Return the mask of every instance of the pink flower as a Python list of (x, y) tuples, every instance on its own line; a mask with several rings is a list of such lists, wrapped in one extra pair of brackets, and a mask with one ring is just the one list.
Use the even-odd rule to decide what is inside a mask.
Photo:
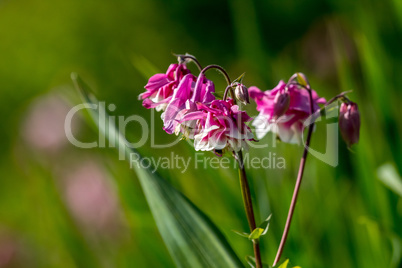
[[(285, 82), (281, 81), (274, 89), (263, 92), (256, 87), (250, 87), (249, 90), (250, 97), (256, 101), (257, 105), (257, 109), (260, 113), (255, 119), (252, 125), (256, 127), (256, 135), (258, 139), (262, 138), (270, 131), (277, 134), (282, 141), (290, 143), (299, 143), (303, 129), (304, 129), (303, 123), (310, 115), (309, 92), (305, 89), (299, 88), (293, 84), (289, 85), (287, 91), (285, 90), (286, 86)], [(327, 101), (323, 98), (320, 98), (314, 90), (312, 90), (314, 105), (314, 111), (316, 111), (320, 108), (317, 104), (323, 104)], [(279, 102), (281, 95), (285, 95), (289, 93), (289, 104), (287, 104), (288, 99), (281, 104)]]
[(273, 117), (276, 119), (280, 117), (286, 113), (289, 108), (290, 104), (290, 96), (289, 92), (285, 91), (281, 92), (278, 92), (276, 95), (274, 100)]
[(68, 208), (77, 221), (85, 227), (104, 232), (110, 231), (119, 225), (119, 218), (120, 208), (116, 194), (105, 171), (100, 164), (94, 161), (83, 161), (80, 165), (71, 167), (68, 173), (63, 172), (62, 188), (64, 192), (65, 201)]
[(180, 82), (184, 76), (190, 73), (185, 64), (171, 64), (167, 70), (166, 74), (161, 73), (153, 75), (149, 80), (146, 86), (145, 85), (146, 92), (139, 95), (139, 99), (143, 100), (143, 106), (148, 109), (151, 108), (156, 108), (157, 111), (164, 110), (166, 107), (168, 102), (170, 101), (175, 89), (177, 88)]
[[(72, 107), (60, 96), (56, 93), (45, 95), (33, 101), (28, 110), (21, 130), (23, 138), (27, 141), (28, 145), (35, 149), (44, 153), (52, 154), (61, 153), (68, 143), (69, 142), (66, 136), (65, 127), (64, 125), (66, 116)], [(80, 122), (79, 118), (75, 117), (72, 121), (71, 127), (74, 131), (78, 130), (80, 126)]]
[(182, 133), (186, 134), (188, 128), (193, 128), (196, 121), (188, 121), (181, 123), (180, 122), (185, 114), (199, 110), (198, 109), (196, 103), (202, 103), (207, 104), (212, 102), (215, 98), (213, 94), (215, 90), (213, 82), (205, 78), (205, 75), (201, 74), (198, 78), (191, 74), (187, 74), (182, 79), (177, 89), (175, 89), (174, 93), (165, 111), (162, 115), (162, 118), (164, 122), (164, 130), (169, 134), (182, 132)]
[(21, 251), (20, 246), (15, 238), (8, 234), (1, 234), (0, 239), (0, 267), (17, 267), (21, 265), (22, 265), (21, 260), (20, 261), (21, 256), (17, 256), (20, 255), (18, 251)]
[(246, 140), (253, 140), (253, 135), (249, 127), (244, 123), (252, 120), (245, 111), (240, 111), (238, 106), (231, 99), (226, 101), (220, 100), (215, 100), (209, 105), (198, 103), (199, 110), (187, 114), (183, 117), (182, 122), (198, 120), (196, 123), (196, 134), (194, 136), (194, 142), (195, 150), (208, 151), (214, 150), (217, 153), (226, 149), (237, 152), (242, 148), (248, 148)]

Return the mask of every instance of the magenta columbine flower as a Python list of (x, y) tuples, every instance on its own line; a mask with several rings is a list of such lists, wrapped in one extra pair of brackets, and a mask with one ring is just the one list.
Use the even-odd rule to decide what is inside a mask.
[(146, 86), (145, 85), (146, 92), (139, 95), (139, 99), (143, 101), (143, 106), (148, 109), (150, 108), (154, 108), (158, 111), (165, 109), (173, 94), (175, 90), (184, 76), (190, 73), (185, 64), (184, 63), (180, 64), (171, 64), (167, 70), (166, 74), (160, 73), (153, 75), (149, 80)]
[[(249, 103), (249, 97), (247, 88), (242, 84), (238, 82), (231, 83), (229, 77), (224, 69), (217, 65), (209, 65), (203, 69), (196, 59), (190, 55), (178, 55), (179, 64), (171, 64), (166, 74), (157, 74), (151, 77), (145, 87), (147, 91), (141, 94), (139, 98), (144, 100), (143, 105), (147, 108), (154, 108), (165, 111), (161, 115), (164, 125), (163, 129), (169, 134), (183, 134), (184, 138), (194, 139), (195, 150), (212, 151), (221, 156), (224, 151), (238, 152), (243, 148), (248, 148), (246, 140), (253, 140), (253, 135), (250, 129), (245, 123), (251, 120), (245, 111), (240, 111), (233, 98), (235, 98), (244, 103)], [(218, 69), (223, 73), (228, 83), (226, 90), (225, 89), (223, 100), (217, 100), (214, 95), (215, 91), (214, 83), (205, 77), (205, 72), (210, 69)], [(194, 61), (200, 70), (198, 78), (189, 72), (185, 65), (188, 60)], [(230, 90), (231, 99), (226, 99)]]
[(340, 130), (342, 137), (349, 147), (351, 146), (359, 141), (360, 119), (360, 115), (357, 104), (353, 102), (347, 103), (342, 103), (340, 109), (339, 120), (339, 124)]
[[(205, 78), (206, 75), (200, 74), (198, 78), (191, 74), (186, 74), (183, 78), (174, 93), (162, 116), (164, 123), (164, 130), (169, 134), (175, 133), (177, 136), (180, 132), (186, 135), (190, 134), (188, 128), (194, 128), (195, 121), (187, 121), (182, 123), (182, 119), (185, 114), (199, 110), (198, 109), (196, 103), (203, 103), (207, 104), (212, 102), (215, 98), (213, 94), (215, 91), (214, 85), (212, 81)], [(192, 138), (193, 134), (189, 136)]]
[(282, 92), (280, 91), (278, 91), (275, 97), (274, 102), (273, 113), (272, 115), (275, 120), (277, 119), (286, 113), (289, 108), (290, 104), (290, 95), (288, 91), (283, 90)]
[[(262, 138), (270, 131), (277, 134), (282, 141), (290, 143), (299, 143), (304, 126), (303, 125), (304, 121), (310, 116), (310, 111), (309, 94), (307, 90), (299, 87), (295, 84), (291, 84), (287, 86), (285, 82), (281, 81), (274, 89), (263, 92), (256, 87), (249, 87), (249, 96), (257, 102), (257, 109), (260, 113), (255, 119), (252, 124), (256, 129), (256, 135), (258, 139)], [(312, 94), (314, 103), (314, 111), (316, 111), (320, 108), (317, 104), (323, 104), (327, 101), (323, 98), (320, 98), (314, 90), (312, 90)]]
[(235, 105), (233, 99), (228, 100), (215, 100), (209, 105), (198, 103), (199, 110), (188, 114), (182, 118), (182, 122), (198, 120), (195, 125), (196, 129), (194, 137), (194, 142), (195, 150), (200, 151), (213, 151), (218, 154), (225, 150), (238, 152), (242, 148), (248, 149), (246, 140), (253, 140), (253, 135), (249, 127), (244, 123), (252, 120), (245, 111), (240, 111), (238, 105)]

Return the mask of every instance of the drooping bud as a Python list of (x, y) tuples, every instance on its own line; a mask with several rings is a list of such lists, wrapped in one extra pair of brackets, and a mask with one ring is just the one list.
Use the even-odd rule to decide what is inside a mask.
[(297, 83), (302, 86), (308, 88), (310, 87), (309, 82), (305, 74), (301, 73), (296, 73), (297, 77)]
[(297, 84), (307, 89), (310, 89), (310, 85), (307, 76), (305, 74), (298, 72), (300, 73), (297, 73), (293, 74), (291, 78), (289, 79), (288, 84)]
[(351, 103), (342, 103), (340, 109), (339, 120), (339, 124), (340, 130), (342, 137), (349, 147), (359, 141), (360, 119), (360, 115), (358, 109), (357, 103), (349, 102)]
[(274, 102), (273, 113), (273, 117), (276, 119), (285, 114), (289, 107), (290, 103), (290, 96), (288, 92), (286, 91), (282, 92), (278, 92), (275, 97)]
[(238, 83), (237, 84), (235, 88), (235, 95), (236, 99), (237, 99), (244, 104), (249, 104), (249, 96), (247, 87), (242, 84)]

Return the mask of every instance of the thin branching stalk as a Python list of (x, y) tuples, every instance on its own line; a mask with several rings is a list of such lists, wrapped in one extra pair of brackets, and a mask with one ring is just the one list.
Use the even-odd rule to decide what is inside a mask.
[[(310, 145), (310, 142), (314, 126), (314, 121), (309, 127), (303, 155), (300, 162), (299, 170), (291, 202), (285, 226), (279, 247), (274, 261), (273, 266), (274, 266), (278, 263), (280, 259), (286, 242), (290, 227), (299, 191), (302, 180), (303, 175), (308, 153), (308, 149)], [(310, 106), (310, 114), (313, 115), (314, 113), (314, 106), (312, 94), (312, 90), (308, 87)]]
[[(246, 214), (250, 229), (250, 233), (253, 232), (256, 226), (250, 190), (245, 170), (244, 166), (243, 155), (241, 149), (237, 154), (237, 159), (239, 166), (239, 176), (242, 195), (243, 202), (245, 207)], [(209, 65), (201, 70), (200, 75), (204, 74), (207, 70), (212, 69), (217, 69), (222, 73), (225, 78), (228, 85), (225, 91), (223, 100), (226, 101), (227, 96), (229, 91), (234, 102), (236, 102), (230, 78), (226, 71), (222, 67), (218, 65)], [(261, 254), (259, 246), (258, 239), (253, 239), (253, 247), (256, 264), (256, 268), (262, 268)]]
[(200, 72), (203, 69), (200, 63), (199, 62), (194, 56), (190, 55), (180, 55), (172, 54), (179, 58), (179, 62), (184, 61), (186, 59), (188, 59), (194, 62), (199, 70)]
[(202, 69), (203, 70), (199, 73), (201, 74), (205, 73), (207, 70), (212, 69), (216, 69), (222, 73), (225, 78), (228, 85), (232, 84), (231, 83), (231, 82), (230, 78), (228, 74), (225, 70), (225, 69), (218, 65), (212, 64), (213, 65), (209, 65)]

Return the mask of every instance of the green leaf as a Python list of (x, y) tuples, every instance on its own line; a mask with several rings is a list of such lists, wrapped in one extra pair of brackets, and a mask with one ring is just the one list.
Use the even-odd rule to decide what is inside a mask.
[(377, 175), (381, 182), (397, 194), (402, 197), (402, 180), (397, 171), (395, 167), (390, 163), (388, 163), (381, 166), (377, 169)]
[[(157, 174), (151, 172), (151, 166), (149, 169), (139, 168), (134, 168), (144, 192), (146, 198), (160, 233), (175, 263), (179, 267), (244, 267), (239, 259), (222, 234), (207, 216), (202, 212), (187, 198)], [(98, 126), (101, 133), (107, 137), (111, 142), (115, 142), (120, 152), (124, 152), (127, 157), (134, 153), (138, 156), (142, 158), (138, 152), (134, 149), (129, 147), (125, 138), (119, 133), (114, 124), (110, 122), (103, 105), (97, 105), (97, 99), (90, 95), (88, 89), (78, 76), (77, 74), (72, 74), (72, 79), (76, 87), (80, 92), (85, 102), (98, 107), (97, 109), (89, 109), (92, 118)], [(99, 122), (100, 118), (104, 118), (105, 122)]]
[(286, 259), (288, 260), (284, 260), (286, 261), (282, 263), (278, 268), (287, 268), (288, 262), (289, 264), (289, 259)]
[[(286, 260), (281, 264), (278, 266), (273, 267), (275, 268), (287, 268), (289, 263), (289, 259)], [(299, 266), (294, 266), (291, 268), (302, 268)]]
[(243, 237), (249, 238), (248, 237), (251, 235), (249, 233), (236, 231), (237, 230), (232, 230), (233, 232)]
[(272, 214), (270, 214), (266, 219), (266, 220), (259, 225), (259, 228), (263, 229), (263, 234), (262, 232), (261, 236), (266, 234), (268, 231), (271, 218)]
[(256, 240), (260, 238), (262, 236), (266, 234), (269, 228), (269, 225), (272, 213), (271, 215), (269, 215), (265, 221), (258, 226), (260, 227), (255, 228), (251, 234), (247, 237), (251, 240)]
[(253, 231), (249, 236), (248, 238), (251, 240), (259, 239), (259, 238), (264, 231), (264, 229), (257, 227), (257, 228), (253, 230)]
[(249, 238), (250, 240), (254, 240), (258, 239), (262, 236), (266, 234), (269, 228), (269, 225), (271, 217), (272, 214), (268, 216), (266, 220), (259, 225), (259, 227), (255, 228), (251, 233), (251, 234), (244, 232), (240, 232), (235, 230), (231, 230), (235, 233), (243, 237)]
[(242, 83), (242, 81), (245, 75), (245, 73), (244, 73), (239, 76), (239, 77), (232, 81), (232, 84), (236, 82)]

